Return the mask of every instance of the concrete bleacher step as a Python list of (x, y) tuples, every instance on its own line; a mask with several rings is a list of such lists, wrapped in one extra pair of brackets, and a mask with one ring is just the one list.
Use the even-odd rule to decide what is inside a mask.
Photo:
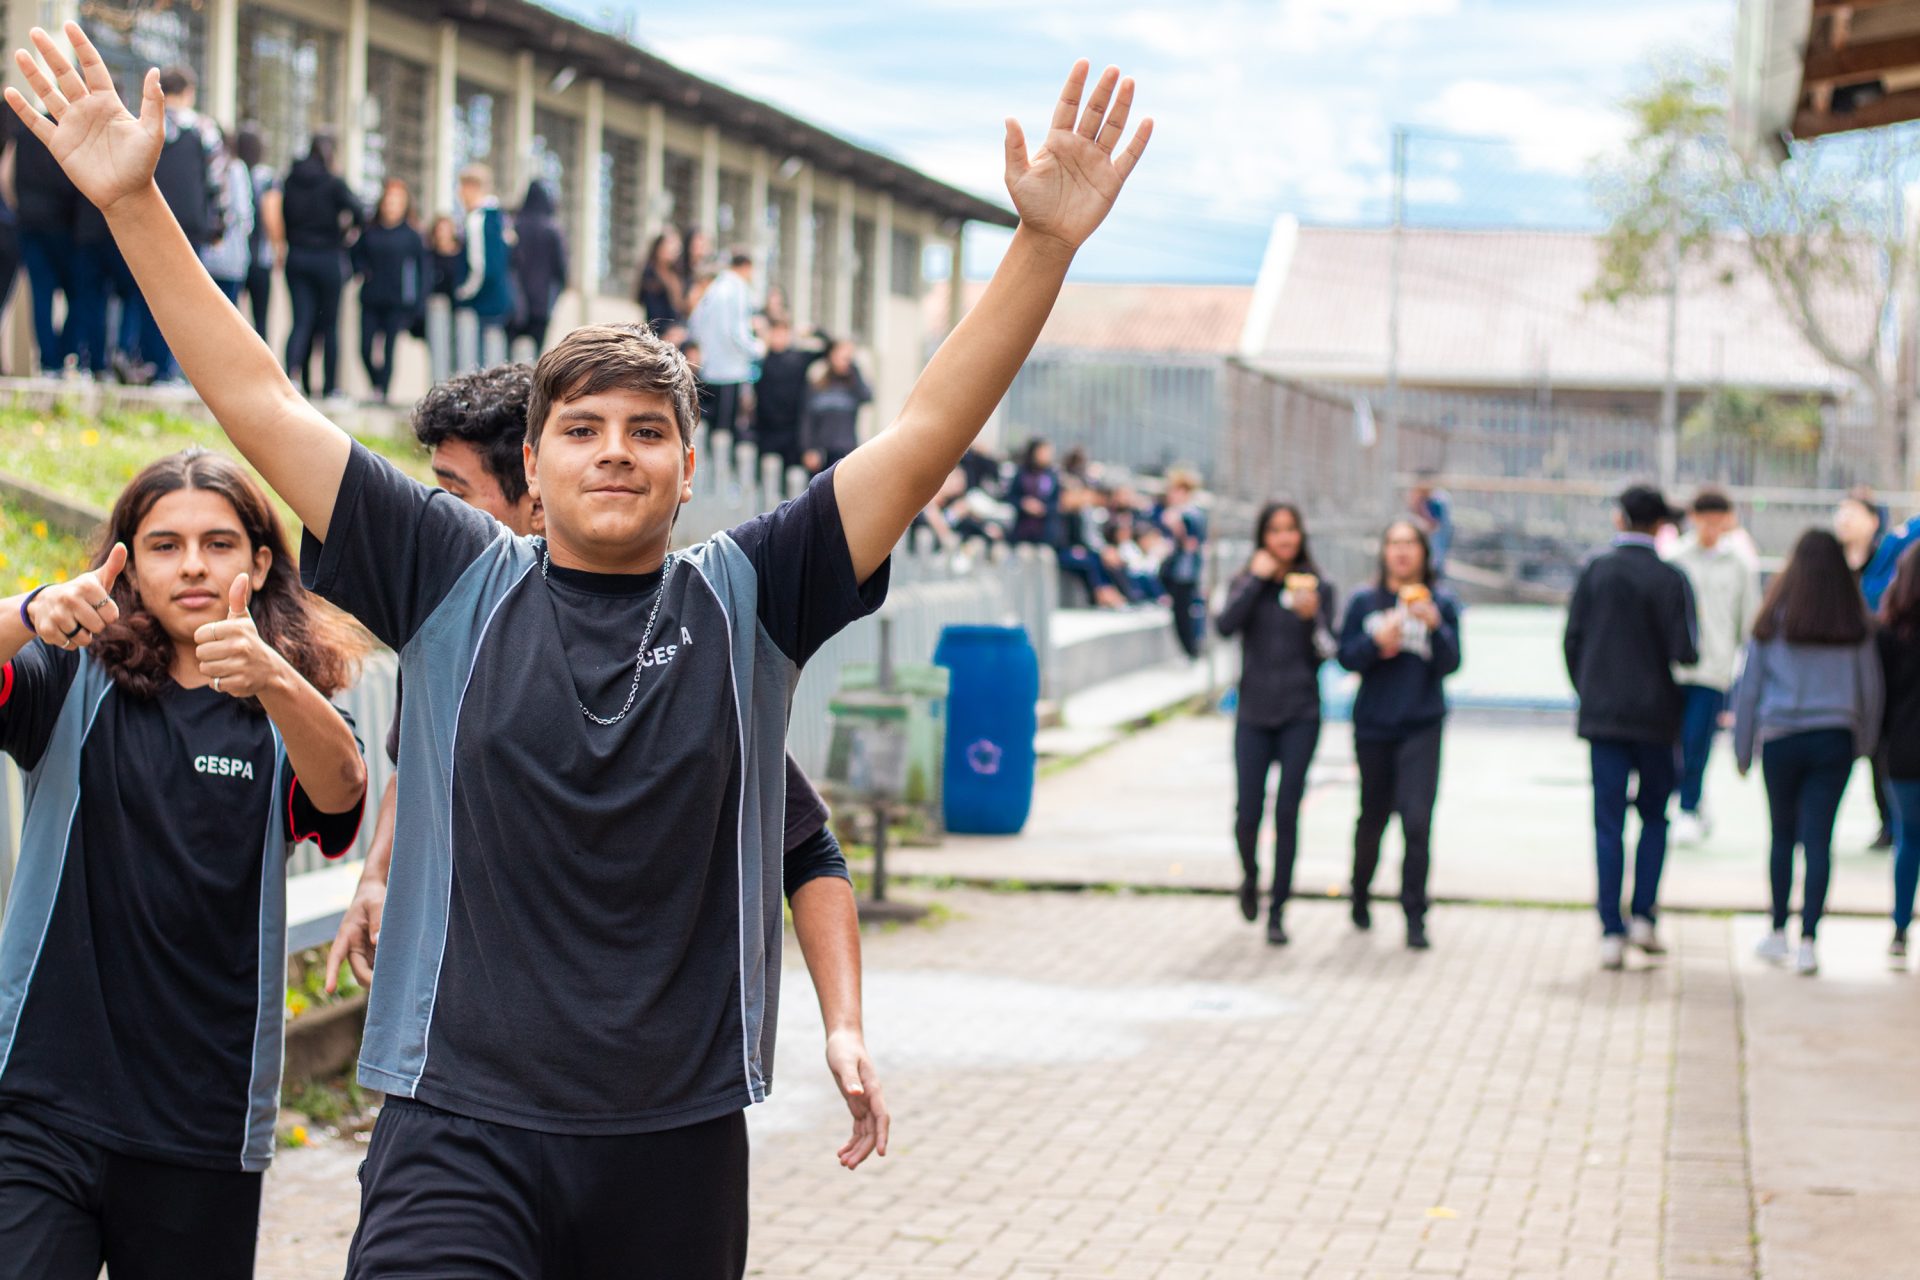
[(1087, 689), (1182, 657), (1167, 611), (1163, 606), (1121, 610), (1059, 609), (1050, 619), (1051, 665), (1044, 694), (1049, 700), (1064, 702)]

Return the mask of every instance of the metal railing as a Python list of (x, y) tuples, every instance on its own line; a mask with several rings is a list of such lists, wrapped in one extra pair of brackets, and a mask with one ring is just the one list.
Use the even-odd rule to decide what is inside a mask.
[(1043, 437), (1053, 442), (1060, 454), (1080, 445), (1098, 462), (1156, 475), (1175, 464), (1192, 465), (1211, 477), (1216, 468), (1221, 421), (1221, 357), (1171, 353), (1083, 352), (1044, 348), (1034, 352), (1017, 375), (999, 409), (1001, 438), (1009, 450), (1018, 449), (1028, 438)]

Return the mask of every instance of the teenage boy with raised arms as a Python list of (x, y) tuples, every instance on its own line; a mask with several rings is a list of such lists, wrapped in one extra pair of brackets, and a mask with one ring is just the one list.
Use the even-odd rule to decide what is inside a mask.
[[(1134, 86), (1109, 67), (1090, 88), (1084, 61), (1071, 71), (1042, 146), (1030, 154), (1017, 122), (1006, 122), (1006, 179), (1021, 222), (983, 299), (931, 359), (895, 423), (777, 511), (670, 555), (673, 516), (691, 495), (693, 378), (683, 359), (641, 327), (590, 327), (571, 334), (536, 366), (525, 453), (528, 482), (545, 509), (546, 539), (517, 538), (480, 513), (401, 476), (314, 411), (203, 270), (152, 184), (163, 124), (157, 75), (148, 75), (137, 120), (119, 103), (106, 67), (76, 24), (66, 26), (73, 60), (42, 30), (16, 60), (48, 117), (9, 87), (6, 99), (106, 217), (181, 364), (232, 440), (304, 522), (308, 579), (400, 652), (407, 689), (395, 862), (360, 1077), (390, 1096), (369, 1151), (349, 1276), (740, 1276), (747, 1251), (745, 1105), (764, 1099), (770, 1075), (781, 934), (779, 840), (784, 722), (800, 666), (832, 634), (881, 602), (891, 550), (972, 442), (1038, 336), (1076, 251), (1106, 216), (1151, 133), (1148, 121), (1120, 148)], [(840, 1159), (851, 1168), (885, 1144), (887, 1119), (860, 1025), (857, 920), (848, 894), (815, 900), (834, 912), (817, 974), (832, 1070), (855, 1120)]]

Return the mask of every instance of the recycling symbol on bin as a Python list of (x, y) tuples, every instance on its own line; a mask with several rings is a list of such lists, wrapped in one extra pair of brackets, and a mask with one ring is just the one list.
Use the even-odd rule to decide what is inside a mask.
[(1003, 753), (1002, 749), (990, 740), (982, 739), (968, 747), (966, 754), (969, 765), (975, 773), (983, 775), (997, 775)]

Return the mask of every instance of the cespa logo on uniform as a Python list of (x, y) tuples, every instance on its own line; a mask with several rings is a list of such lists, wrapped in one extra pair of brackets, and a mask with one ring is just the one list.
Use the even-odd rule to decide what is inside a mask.
[(252, 762), (244, 759), (212, 755), (202, 755), (194, 757), (194, 766), (197, 772), (210, 775), (243, 778), (250, 781), (255, 777)]

